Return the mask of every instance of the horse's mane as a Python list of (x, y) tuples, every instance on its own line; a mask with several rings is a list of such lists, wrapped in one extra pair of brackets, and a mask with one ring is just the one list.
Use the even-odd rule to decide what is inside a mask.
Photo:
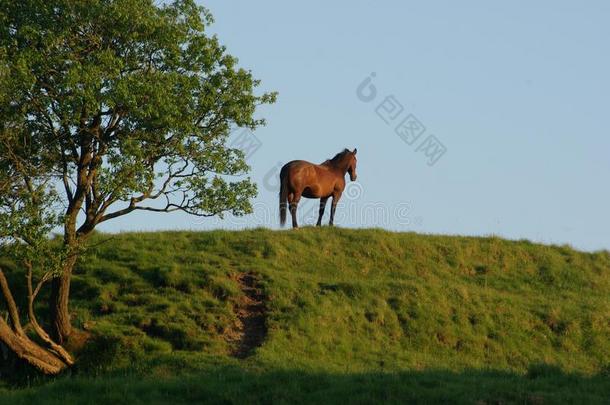
[(335, 164), (341, 161), (347, 154), (351, 153), (347, 148), (342, 151), (336, 154), (334, 157), (323, 162), (322, 164)]

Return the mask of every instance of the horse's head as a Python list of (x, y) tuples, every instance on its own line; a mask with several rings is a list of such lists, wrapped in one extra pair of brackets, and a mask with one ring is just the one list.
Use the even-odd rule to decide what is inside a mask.
[(349, 173), (351, 182), (352, 181), (356, 181), (357, 177), (356, 169), (357, 163), (357, 159), (356, 157), (357, 151), (356, 147), (352, 152), (349, 153), (349, 159), (347, 172)]

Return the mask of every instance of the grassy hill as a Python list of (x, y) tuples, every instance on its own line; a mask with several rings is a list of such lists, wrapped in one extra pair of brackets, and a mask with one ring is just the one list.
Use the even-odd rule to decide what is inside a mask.
[(542, 403), (569, 402), (608, 403), (610, 396), (610, 253), (582, 253), (569, 248), (490, 238), (429, 236), (378, 230), (306, 229), (282, 232), (270, 230), (107, 234), (97, 234), (80, 262), (73, 284), (72, 304), (74, 325), (90, 334), (90, 340), (73, 372), (53, 380), (31, 380), (17, 387), (6, 384), (0, 391), (0, 402), (23, 403), (41, 401), (53, 403), (102, 401), (123, 403), (188, 402), (305, 402), (318, 401), (368, 403), (375, 400), (474, 403)]

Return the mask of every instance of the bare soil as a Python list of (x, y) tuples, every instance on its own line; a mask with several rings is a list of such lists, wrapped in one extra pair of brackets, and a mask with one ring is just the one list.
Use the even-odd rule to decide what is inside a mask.
[(266, 317), (266, 297), (260, 281), (260, 276), (252, 272), (245, 272), (238, 274), (235, 278), (244, 294), (240, 300), (235, 305), (234, 310), (238, 318), (238, 322), (236, 324), (228, 334), (229, 338), (235, 345), (232, 355), (237, 358), (242, 359), (249, 357), (257, 347), (261, 346), (265, 339), (267, 334)]

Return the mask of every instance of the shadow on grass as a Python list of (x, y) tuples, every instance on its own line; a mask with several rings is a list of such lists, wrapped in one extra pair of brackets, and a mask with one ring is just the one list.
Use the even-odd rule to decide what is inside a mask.
[(25, 403), (203, 403), (225, 404), (242, 403), (254, 404), (283, 403), (396, 403), (541, 404), (565, 403), (609, 404), (610, 399), (610, 377), (605, 373), (590, 377), (577, 374), (567, 374), (556, 368), (544, 365), (532, 366), (527, 374), (521, 375), (507, 372), (472, 370), (456, 372), (430, 370), (387, 373), (334, 374), (292, 370), (260, 371), (246, 370), (238, 366), (224, 366), (176, 377), (170, 368), (164, 372), (158, 369), (152, 376), (119, 375), (92, 377), (63, 377), (36, 387), (0, 391), (0, 403), (20, 404)]

